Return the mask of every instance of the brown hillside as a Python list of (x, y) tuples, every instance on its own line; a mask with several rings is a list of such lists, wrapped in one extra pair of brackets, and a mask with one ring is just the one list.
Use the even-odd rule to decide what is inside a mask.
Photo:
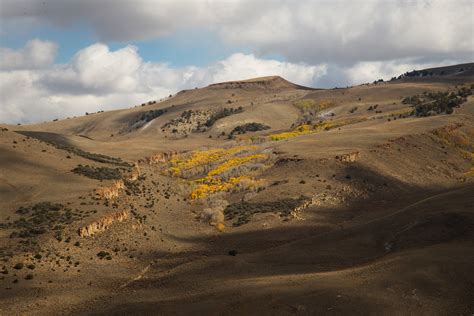
[[(473, 78), (469, 64), (426, 70), (434, 75), (400, 79), (340, 89), (313, 89), (295, 85), (278, 76), (214, 84), (204, 88), (184, 91), (161, 101), (152, 101), (126, 109), (25, 126), (0, 125), (0, 314), (250, 314), (298, 314), (471, 315), (474, 309), (472, 266), (474, 250), (474, 115)], [(461, 76), (454, 70), (465, 67)]]

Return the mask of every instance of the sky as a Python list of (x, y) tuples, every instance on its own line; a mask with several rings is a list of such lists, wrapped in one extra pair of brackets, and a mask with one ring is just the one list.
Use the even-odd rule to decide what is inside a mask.
[(130, 107), (151, 100), (156, 100), (184, 89), (206, 86), (211, 83), (272, 75), (279, 75), (297, 84), (325, 88), (348, 86), (392, 77), (411, 70), (474, 61), (474, 1), (466, 0), (193, 0), (0, 0), (0, 123), (34, 123), (99, 111)]

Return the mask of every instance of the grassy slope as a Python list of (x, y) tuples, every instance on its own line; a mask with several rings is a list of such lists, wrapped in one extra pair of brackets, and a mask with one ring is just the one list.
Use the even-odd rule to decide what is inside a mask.
[[(7, 262), (10, 272), (0, 282), (5, 303), (0, 312), (30, 312), (26, 304), (35, 303), (40, 313), (89, 312), (175, 312), (177, 307), (188, 313), (205, 311), (229, 314), (243, 313), (254, 314), (271, 310), (281, 314), (330, 312), (339, 313), (413, 313), (472, 312), (472, 278), (468, 272), (473, 243), (472, 184), (464, 172), (472, 165), (455, 144), (445, 143), (429, 131), (462, 122), (460, 130), (473, 144), (473, 99), (452, 115), (423, 118), (408, 118), (388, 122), (385, 117), (267, 144), (277, 151), (279, 159), (291, 159), (267, 170), (261, 176), (270, 182), (285, 180), (289, 182), (269, 187), (251, 199), (256, 202), (325, 192), (329, 195), (348, 194), (348, 198), (333, 206), (326, 204), (304, 210), (304, 221), (283, 222), (276, 214), (257, 215), (248, 225), (228, 229), (222, 234), (194, 219), (200, 207), (184, 201), (179, 181), (161, 175), (155, 167), (142, 166), (148, 178), (141, 183), (150, 191), (126, 201), (120, 201), (120, 208), (128, 209), (130, 202), (149, 219), (143, 226), (131, 221), (117, 225), (105, 233), (89, 239), (81, 239), (74, 233), (78, 227), (114, 210), (107, 205), (82, 205), (77, 196), (88, 196), (94, 189), (107, 184), (68, 172), (79, 163), (101, 165), (74, 155), (66, 160), (67, 153), (11, 131), (15, 129), (58, 133), (67, 142), (84, 150), (134, 161), (156, 152), (230, 145), (232, 141), (216, 137), (223, 131), (228, 132), (239, 123), (254, 121), (270, 125), (272, 129), (257, 134), (269, 134), (288, 129), (298, 116), (298, 110), (291, 104), (298, 98), (333, 102), (331, 109), (338, 119), (367, 118), (375, 116), (365, 108), (376, 103), (384, 113), (407, 107), (400, 102), (403, 97), (427, 91), (453, 89), (452, 83), (394, 83), (333, 90), (296, 90), (280, 86), (276, 89), (221, 89), (209, 88), (187, 91), (159, 104), (30, 126), (11, 127), (9, 132), (0, 132), (1, 208), (0, 219), (5, 222), (18, 206), (46, 200), (72, 203), (72, 207), (99, 211), (68, 229), (72, 243), (54, 243), (45, 236), (42, 242), (64, 257), (69, 256), (81, 262), (78, 269), (70, 268), (68, 263), (56, 257), (36, 263), (35, 280), (22, 280), (27, 271), (18, 271), (19, 284), (14, 285), (11, 265), (20, 260), (32, 261), (19, 253)], [(226, 106), (243, 106), (245, 112), (219, 120), (210, 131), (176, 140), (164, 137), (159, 129), (163, 123), (189, 109), (218, 108)], [(144, 129), (121, 135), (117, 132), (139, 113), (176, 105)], [(112, 263), (97, 259), (96, 252), (106, 249), (111, 252), (117, 245), (121, 250), (113, 255)], [(338, 162), (336, 155), (359, 151), (358, 159), (352, 164)], [(151, 196), (158, 201), (152, 209), (145, 208)], [(11, 245), (6, 235), (2, 235), (2, 247)], [(231, 248), (239, 251), (236, 257), (226, 256)], [(393, 250), (385, 251), (385, 242), (392, 243)], [(80, 248), (70, 246), (76, 240), (81, 242)], [(36, 287), (45, 295), (34, 296)], [(348, 111), (356, 106), (355, 114)]]

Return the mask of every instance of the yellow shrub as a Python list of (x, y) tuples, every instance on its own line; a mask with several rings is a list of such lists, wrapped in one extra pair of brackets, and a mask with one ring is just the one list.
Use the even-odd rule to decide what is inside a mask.
[(468, 175), (470, 176), (474, 176), (474, 167), (472, 167), (467, 171), (464, 173)]
[(309, 110), (314, 108), (317, 107), (315, 100), (309, 99), (300, 99), (302, 100), (298, 100), (293, 103), (295, 106), (303, 110)]
[(334, 105), (334, 103), (330, 101), (326, 100), (319, 101), (319, 105), (315, 100), (311, 99), (302, 99), (294, 102), (293, 104), (300, 109), (304, 111), (313, 110), (319, 111), (325, 109)]
[(325, 109), (334, 105), (334, 103), (330, 101), (324, 100), (319, 103), (319, 110), (321, 110)]
[(224, 231), (225, 228), (225, 224), (223, 223), (217, 223), (215, 226), (217, 230), (221, 232)]
[(337, 120), (325, 121), (315, 124), (313, 128), (314, 128), (315, 131), (325, 131), (347, 125), (354, 124), (368, 120), (365, 118), (353, 118), (351, 119), (345, 119)]
[(308, 134), (312, 132), (311, 126), (307, 125), (302, 125), (293, 130), (293, 131), (270, 135), (270, 139), (274, 141), (277, 141), (295, 137), (302, 135)]
[(249, 178), (242, 176), (238, 177), (233, 177), (225, 182), (220, 181), (219, 179), (215, 179), (210, 183), (204, 183), (199, 185), (196, 189), (191, 192), (190, 197), (192, 200), (206, 198), (211, 194), (219, 192), (228, 192), (234, 187), (241, 181)]
[(244, 151), (251, 151), (257, 148), (254, 146), (238, 146), (227, 149), (221, 148), (206, 150), (197, 150), (187, 154), (178, 155), (169, 160), (170, 168), (168, 169), (168, 173), (173, 176), (181, 176), (184, 170), (192, 169), (199, 166), (203, 166), (211, 164), (227, 158)]
[(219, 165), (208, 173), (208, 176), (213, 176), (221, 174), (226, 171), (236, 166), (245, 164), (246, 163), (255, 160), (264, 159), (268, 157), (267, 155), (263, 154), (253, 154), (255, 155), (240, 157), (232, 158), (223, 163)]
[[(242, 170), (249, 170), (244, 167), (239, 167), (252, 162), (268, 160), (270, 154), (264, 153), (255, 153), (257, 150), (257, 146), (238, 146), (225, 149), (221, 148), (206, 150), (199, 150), (184, 154), (173, 156), (169, 161), (169, 166), (166, 172), (172, 176), (184, 178), (188, 178), (205, 172), (205, 176), (187, 183), (194, 185), (189, 197), (194, 200), (206, 198), (215, 193), (249, 189), (255, 190), (262, 187), (262, 183), (251, 179), (248, 173), (244, 176), (236, 175), (232, 175), (227, 171), (242, 173)], [(305, 132), (309, 130), (309, 126), (300, 126), (298, 132)]]

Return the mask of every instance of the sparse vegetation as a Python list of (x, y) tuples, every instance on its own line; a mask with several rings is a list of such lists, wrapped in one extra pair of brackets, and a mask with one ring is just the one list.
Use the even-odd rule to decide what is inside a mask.
[(357, 106), (352, 108), (348, 111), (351, 113), (355, 113), (358, 109), (358, 107)]
[(312, 132), (312, 129), (310, 125), (301, 125), (292, 131), (275, 134), (270, 135), (270, 139), (273, 141), (285, 140), (286, 139), (291, 138), (302, 135), (308, 134)]
[(122, 178), (122, 174), (119, 168), (114, 169), (106, 167), (97, 167), (86, 165), (78, 165), (77, 167), (71, 170), (74, 173), (85, 176), (92, 179), (103, 180), (117, 180)]
[(230, 205), (226, 207), (224, 211), (225, 219), (230, 221), (236, 219), (233, 224), (233, 226), (239, 226), (245, 224), (249, 222), (252, 215), (259, 213), (271, 213), (269, 212), (277, 213), (283, 218), (287, 218), (295, 208), (296, 208), (307, 200), (307, 198), (303, 196), (299, 198), (293, 199), (285, 199), (274, 201), (254, 203), (246, 202), (241, 202)]
[(247, 124), (236, 126), (230, 133), (228, 138), (232, 138), (234, 134), (244, 134), (247, 132), (253, 132), (267, 130), (271, 128), (272, 127), (259, 123), (247, 123)]
[(205, 131), (206, 129), (205, 124), (211, 115), (212, 112), (209, 110), (186, 110), (181, 113), (180, 117), (171, 120), (164, 124), (161, 128), (163, 132), (167, 130), (172, 132), (174, 134), (185, 134), (198, 131)]
[(98, 256), (101, 260), (102, 259), (110, 257), (110, 253), (105, 251), (101, 251), (97, 253), (97, 258)]
[(207, 127), (212, 127), (216, 121), (223, 118), (234, 114), (241, 113), (243, 112), (243, 108), (241, 106), (237, 108), (224, 108), (212, 114), (209, 119), (208, 119), (204, 125)]
[(464, 87), (463, 87), (456, 92), (446, 92), (428, 93), (407, 97), (402, 100), (402, 104), (411, 104), (414, 108), (411, 115), (422, 117), (443, 114), (449, 114), (453, 113), (453, 109), (460, 106), (463, 103), (467, 101), (467, 97), (472, 94), (472, 90)]
[(83, 150), (73, 146), (61, 143), (47, 139), (40, 134), (33, 132), (22, 132), (27, 136), (34, 137), (57, 148), (58, 149), (67, 151), (69, 153), (77, 155), (87, 159), (101, 163), (111, 164), (120, 166), (129, 167), (133, 167), (129, 163), (125, 162), (120, 158), (113, 157), (101, 154), (99, 154), (83, 151)]
[(14, 269), (19, 270), (23, 269), (24, 265), (23, 263), (16, 263), (13, 267)]
[[(132, 126), (130, 126), (129, 130), (138, 129), (145, 125), (147, 123), (159, 117), (168, 112), (167, 108), (163, 109), (160, 109), (152, 110), (139, 114), (134, 121), (130, 124)], [(154, 103), (150, 103), (148, 104), (152, 104)]]
[(67, 225), (72, 223), (76, 220), (81, 218), (81, 214), (69, 208), (65, 208), (62, 204), (56, 204), (48, 202), (43, 202), (34, 205), (31, 207), (21, 207), (15, 212), (21, 216), (21, 217), (13, 222), (2, 224), (3, 228), (17, 229), (9, 235), (12, 238), (32, 238), (46, 233), (50, 231), (54, 232), (54, 235), (57, 240), (62, 240), (62, 233), (63, 225)]

